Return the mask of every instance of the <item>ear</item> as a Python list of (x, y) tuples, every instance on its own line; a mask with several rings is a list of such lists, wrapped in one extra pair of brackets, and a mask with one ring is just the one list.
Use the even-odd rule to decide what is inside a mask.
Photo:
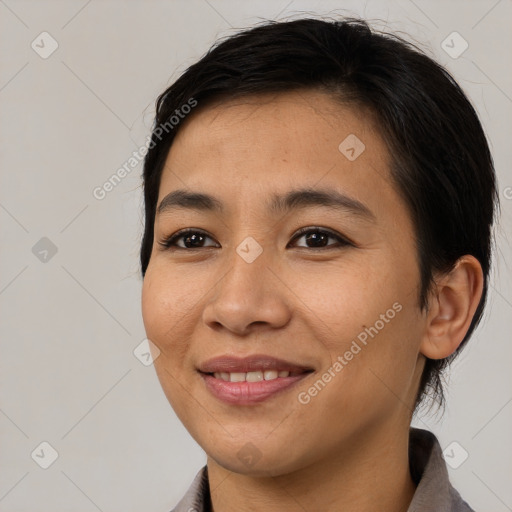
[(471, 255), (465, 255), (457, 260), (453, 270), (435, 279), (435, 285), (429, 300), (429, 308), (427, 315), (426, 329), (420, 347), (420, 352), (425, 356), (431, 359), (443, 359), (455, 352), (464, 338), (470, 326), (481, 297), (483, 289), (483, 272), (479, 261)]

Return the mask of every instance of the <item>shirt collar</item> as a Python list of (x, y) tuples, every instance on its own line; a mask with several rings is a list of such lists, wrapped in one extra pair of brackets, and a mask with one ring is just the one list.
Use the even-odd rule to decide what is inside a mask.
[[(443, 457), (440, 445), (435, 435), (429, 431), (421, 429), (410, 427), (409, 444), (409, 460), (411, 475), (417, 487), (407, 512), (429, 512), (433, 510), (437, 512), (474, 512), (450, 483), (446, 463)], [(184, 497), (171, 512), (211, 512), (211, 501), (209, 487), (207, 466), (204, 466), (198, 473)]]

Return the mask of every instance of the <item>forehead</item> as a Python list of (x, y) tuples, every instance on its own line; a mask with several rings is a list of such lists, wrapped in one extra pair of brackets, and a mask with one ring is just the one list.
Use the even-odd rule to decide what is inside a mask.
[[(173, 147), (186, 145), (200, 151), (208, 150), (217, 151), (227, 148), (250, 152), (256, 150), (263, 145), (267, 152), (272, 149), (272, 153), (281, 154), (291, 150), (295, 153), (306, 154), (320, 144), (329, 145), (336, 153), (338, 145), (332, 146), (333, 142), (341, 142), (348, 134), (356, 132), (362, 138), (380, 139), (379, 129), (370, 109), (361, 105), (340, 103), (330, 94), (314, 90), (300, 90), (281, 93), (267, 93), (230, 100), (219, 100), (204, 106), (199, 105), (184, 121), (173, 143)], [(386, 150), (382, 140), (372, 142), (370, 150)], [(303, 145), (304, 140), (310, 140), (309, 144)]]
[(283, 193), (298, 187), (330, 189), (345, 193), (362, 202), (374, 193), (384, 199), (383, 188), (392, 186), (389, 174), (391, 156), (370, 111), (361, 107), (341, 104), (325, 93), (314, 91), (297, 91), (284, 93), (259, 95), (197, 107), (195, 111), (184, 120), (169, 152), (162, 176), (159, 201), (172, 190), (189, 188), (199, 192), (215, 191), (227, 201), (257, 201), (262, 204), (261, 198)]

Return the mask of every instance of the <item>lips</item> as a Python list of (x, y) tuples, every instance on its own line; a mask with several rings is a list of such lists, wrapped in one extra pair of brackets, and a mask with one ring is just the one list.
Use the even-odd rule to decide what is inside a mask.
[(291, 374), (299, 374), (312, 371), (313, 368), (273, 357), (258, 354), (242, 358), (230, 356), (220, 356), (209, 360), (199, 365), (198, 370), (203, 373), (209, 374), (218, 373), (238, 373), (263, 372), (270, 370), (281, 372), (287, 371)]
[(254, 355), (243, 358), (238, 358), (230, 356), (222, 356), (211, 359), (201, 364), (198, 369), (210, 393), (218, 399), (232, 405), (249, 405), (259, 403), (286, 390), (290, 390), (294, 384), (306, 377), (314, 370), (310, 367), (263, 355)]

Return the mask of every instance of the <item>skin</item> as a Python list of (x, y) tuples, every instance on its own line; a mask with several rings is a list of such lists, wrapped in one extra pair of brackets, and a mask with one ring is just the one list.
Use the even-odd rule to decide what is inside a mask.
[[(376, 506), (381, 511), (406, 511), (416, 490), (408, 468), (408, 436), (413, 404), (426, 356), (439, 359), (455, 351), (468, 329), (482, 290), (481, 266), (472, 256), (464, 256), (450, 274), (438, 276), (427, 312), (418, 309), (420, 278), (413, 227), (409, 212), (390, 179), (390, 154), (370, 114), (359, 108), (343, 106), (322, 92), (303, 91), (259, 96), (198, 108), (183, 123), (168, 155), (160, 186), (158, 202), (175, 189), (209, 193), (224, 203), (225, 213), (174, 209), (156, 215), (154, 247), (143, 284), (142, 313), (148, 338), (162, 351), (154, 364), (163, 389), (179, 419), (206, 453), (214, 512), (249, 511), (374, 511)], [(201, 362), (224, 354), (235, 355), (266, 354), (314, 368), (314, 372), (289, 389), (261, 403), (247, 406), (229, 405), (211, 396), (196, 368)], [(320, 205), (277, 215), (265, 207), (270, 195), (304, 187), (335, 190), (363, 203), (372, 213), (371, 219)], [(305, 405), (298, 400), (348, 349), (365, 327), (373, 326), (397, 302), (402, 308), (325, 387)], [(164, 248), (158, 243), (183, 228), (196, 228), (208, 234), (194, 249)], [(294, 235), (302, 227), (324, 228), (349, 239), (352, 244), (340, 245), (335, 238), (328, 238), (318, 250), (304, 235)], [(337, 147), (351, 133), (365, 143), (363, 154), (351, 162)], [(235, 249), (248, 237), (254, 238), (264, 251), (250, 264)], [(256, 457), (251, 465), (237, 455), (242, 448)], [(176, 242), (185, 248), (183, 237)]]

